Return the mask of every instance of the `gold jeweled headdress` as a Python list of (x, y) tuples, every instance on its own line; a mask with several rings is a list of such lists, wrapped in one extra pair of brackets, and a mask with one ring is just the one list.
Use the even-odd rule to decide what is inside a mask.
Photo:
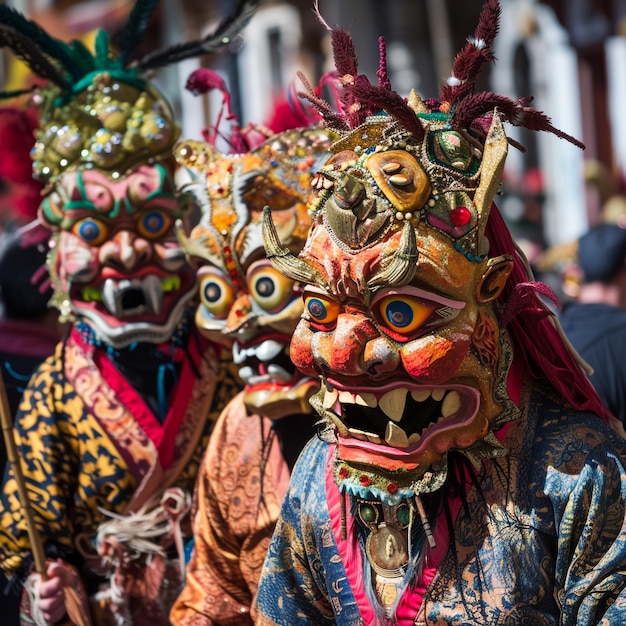
[(93, 52), (78, 40), (66, 43), (53, 37), (33, 21), (5, 5), (0, 5), (0, 47), (8, 47), (39, 77), (49, 82), (44, 86), (36, 86), (22, 93), (35, 92), (34, 100), (42, 107), (41, 125), (32, 155), (34, 175), (45, 183), (52, 183), (64, 172), (70, 169), (97, 168), (118, 176), (138, 162), (171, 158), (171, 149), (180, 135), (170, 105), (148, 78), (147, 72), (190, 58), (214, 52), (231, 42), (247, 24), (256, 10), (258, 0), (240, 0), (233, 13), (223, 20), (213, 32), (201, 40), (183, 43), (153, 51), (138, 59), (135, 54), (159, 0), (137, 0), (125, 25), (111, 41), (105, 31), (98, 31)]
[[(321, 176), (337, 181), (344, 170), (371, 156), (373, 152), (393, 150), (405, 151), (417, 159), (429, 184), (425, 185), (385, 170), (382, 180), (387, 178), (400, 202), (396, 207), (382, 201), (376, 203), (375, 214), (366, 230), (374, 237), (377, 223), (390, 227), (393, 221), (409, 221), (425, 223), (453, 239), (455, 247), (471, 260), (484, 257), (489, 250), (484, 234), (494, 195), (498, 189), (509, 143), (523, 150), (522, 146), (505, 136), (504, 123), (550, 132), (582, 148), (580, 141), (555, 128), (543, 113), (529, 106), (531, 98), (515, 100), (490, 92), (474, 92), (483, 64), (493, 61), (492, 45), (497, 34), (500, 9), (498, 0), (486, 0), (475, 32), (455, 58), (451, 75), (441, 89), (439, 99), (424, 100), (413, 90), (407, 100), (392, 89), (387, 73), (384, 38), (379, 39), (380, 61), (377, 86), (358, 72), (357, 58), (351, 36), (344, 30), (330, 27), (318, 13), (318, 18), (330, 32), (336, 70), (343, 88), (339, 97), (340, 112), (333, 109), (309, 88), (303, 94), (319, 111), (328, 127), (341, 136), (332, 146), (333, 153), (352, 152), (357, 156), (352, 162), (334, 161), (320, 171)], [(333, 214), (323, 216), (331, 225), (334, 234), (349, 247), (367, 245), (367, 240), (355, 241), (351, 224), (343, 224), (345, 216)], [(314, 208), (324, 204), (326, 197), (321, 193)], [(414, 189), (422, 189), (423, 197), (410, 193)], [(406, 196), (405, 208), (401, 201)]]

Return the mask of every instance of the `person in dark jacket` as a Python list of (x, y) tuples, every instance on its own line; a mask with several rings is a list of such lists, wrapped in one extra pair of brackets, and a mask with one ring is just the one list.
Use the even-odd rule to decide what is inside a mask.
[(622, 423), (626, 424), (626, 363), (624, 359), (626, 346), (626, 230), (615, 224), (602, 223), (589, 229), (578, 241), (577, 266), (580, 273), (580, 284), (576, 300), (564, 305), (559, 317), (564, 331), (578, 352), (593, 370), (590, 380), (607, 406)]

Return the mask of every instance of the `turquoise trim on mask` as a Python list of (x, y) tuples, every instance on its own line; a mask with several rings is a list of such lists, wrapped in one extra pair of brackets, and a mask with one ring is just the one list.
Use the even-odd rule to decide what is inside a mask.
[(484, 257), (474, 255), (471, 253), (465, 250), (456, 242), (454, 245), (455, 250), (459, 252), (465, 256), (470, 262), (479, 263), (483, 261)]

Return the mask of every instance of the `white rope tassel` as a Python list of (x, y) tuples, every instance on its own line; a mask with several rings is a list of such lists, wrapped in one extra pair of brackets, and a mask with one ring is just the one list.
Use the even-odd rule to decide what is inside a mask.
[(163, 538), (169, 531), (169, 524), (164, 514), (163, 509), (151, 501), (137, 512), (129, 515), (121, 515), (111, 512), (103, 511), (110, 519), (100, 525), (96, 536), (96, 546), (102, 557), (103, 565), (122, 566), (118, 552), (108, 550), (111, 544), (120, 544), (124, 546), (124, 560), (131, 561), (146, 555), (151, 556), (156, 555), (165, 556), (165, 551), (160, 544), (151, 540)]
[(31, 616), (36, 626), (50, 626), (50, 624), (44, 617), (40, 607), (39, 586), (41, 582), (41, 575), (38, 573), (33, 573), (26, 578), (24, 585), (30, 599), (31, 612)]
[(109, 519), (99, 526), (95, 541), (103, 566), (110, 569), (108, 589), (97, 594), (99, 599), (110, 601), (117, 626), (132, 626), (132, 620), (129, 609), (124, 586), (124, 569), (133, 561), (144, 558), (147, 566), (156, 558), (167, 559), (167, 547), (174, 540), (180, 562), (182, 580), (185, 570), (182, 536), (180, 521), (191, 508), (191, 496), (179, 488), (169, 488), (159, 497), (152, 498), (138, 511), (127, 514), (120, 514), (102, 511)]
[(115, 608), (115, 612), (113, 614), (113, 618), (116, 626), (133, 626), (133, 621), (130, 614), (130, 610), (125, 600), (125, 595), (124, 590), (117, 582), (115, 574), (109, 578), (109, 589), (98, 592), (95, 597), (97, 602), (105, 600), (109, 600)]

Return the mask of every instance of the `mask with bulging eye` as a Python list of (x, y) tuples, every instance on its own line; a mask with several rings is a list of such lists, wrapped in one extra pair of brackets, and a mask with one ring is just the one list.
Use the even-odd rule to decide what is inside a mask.
[[(438, 489), (445, 481), (448, 450), (461, 450), (472, 459), (504, 452), (493, 435), (494, 429), (517, 414), (506, 390), (506, 377), (512, 354), (506, 335), (499, 327), (494, 306), (513, 264), (508, 256), (489, 258), (485, 229), (501, 163), (506, 155), (506, 138), (496, 117), (479, 150), (478, 139), (447, 131), (439, 120), (421, 119), (424, 135), (420, 142), (398, 130), (395, 119), (381, 115), (371, 119), (333, 144), (337, 152), (317, 174), (333, 184), (320, 185), (311, 206), (315, 216), (310, 235), (298, 258), (285, 254), (278, 232), (274, 239), (268, 214), (266, 244), (270, 260), (289, 277), (304, 277), (304, 312), (291, 343), (291, 357), (301, 372), (322, 377), (321, 391), (312, 398), (313, 406), (331, 423), (338, 446), (336, 479), (349, 493), (362, 494), (365, 480), (369, 493), (382, 494), (387, 502)], [(479, 154), (498, 167), (482, 172)], [(364, 133), (373, 142), (375, 147), (363, 143)], [(393, 143), (379, 138), (393, 136)]]
[(42, 203), (42, 218), (55, 232), (55, 245), (48, 263), (55, 291), (52, 301), (60, 310), (64, 318), (75, 318), (88, 324), (90, 336), (119, 349), (135, 342), (162, 343), (174, 336), (196, 289), (195, 274), (177, 240), (174, 227), (175, 221), (186, 219), (190, 206), (175, 191), (172, 174), (163, 164), (142, 165), (117, 178), (97, 169), (66, 171), (59, 176), (55, 189)]
[(191, 179), (185, 189), (196, 197), (201, 209), (200, 221), (188, 238), (181, 237), (182, 244), (196, 267), (200, 292), (200, 304), (195, 315), (198, 326), (208, 338), (232, 346), (234, 363), (244, 384), (244, 402), (249, 411), (274, 419), (290, 415), (311, 413), (309, 399), (318, 388), (317, 377), (304, 376), (293, 367), (288, 350), (292, 333), (302, 313), (301, 287), (299, 281), (284, 277), (265, 257), (261, 232), (262, 209), (269, 204), (278, 229), (290, 249), (296, 253), (301, 249), (311, 223), (306, 204), (314, 171), (328, 158), (332, 132), (313, 129), (300, 129), (276, 134), (246, 153), (222, 155), (212, 146), (203, 142), (183, 141), (176, 146), (175, 153), (180, 164), (185, 166)]

